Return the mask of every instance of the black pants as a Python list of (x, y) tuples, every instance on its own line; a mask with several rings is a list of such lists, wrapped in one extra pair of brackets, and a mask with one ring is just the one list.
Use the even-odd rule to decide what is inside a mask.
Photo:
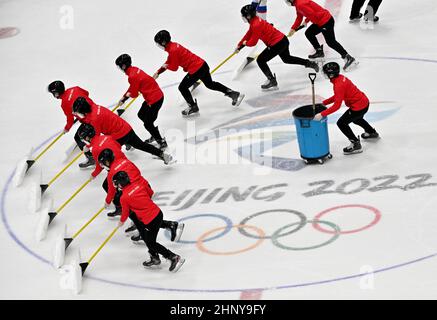
[(273, 77), (272, 73), (270, 69), (267, 64), (268, 61), (279, 55), (282, 61), (287, 64), (294, 64), (306, 66), (308, 60), (293, 56), (290, 55), (289, 48), (289, 40), (285, 35), (278, 43), (271, 47), (268, 47), (261, 52), (257, 59), (257, 63), (260, 68), (264, 74), (269, 79)]
[(162, 139), (161, 135), (158, 129), (154, 124), (158, 116), (159, 111), (162, 105), (163, 105), (164, 97), (152, 105), (149, 105), (144, 101), (137, 115), (143, 122), (145, 128), (156, 141), (161, 141)]
[(232, 90), (222, 84), (218, 82), (213, 81), (211, 76), (209, 67), (206, 62), (200, 67), (201, 68), (192, 75), (188, 74), (184, 77), (178, 88), (181, 93), (188, 104), (189, 105), (193, 105), (194, 101), (189, 88), (193, 85), (200, 79), (206, 87), (211, 90), (218, 91), (226, 94), (232, 91)]
[[(120, 190), (116, 190), (116, 192), (113, 201), (114, 205), (119, 208), (121, 207), (120, 200), (120, 196), (121, 198), (122, 192)], [(108, 192), (108, 184), (107, 179), (105, 179), (102, 185), (102, 186), (106, 193)]]
[(80, 149), (80, 150), (84, 150), (83, 149), (85, 145), (85, 144), (80, 138), (78, 134), (82, 129), (84, 125), (85, 124), (81, 124), (76, 132), (74, 136), (74, 139), (77, 145)]
[(337, 125), (344, 135), (351, 141), (358, 141), (358, 139), (350, 128), (349, 123), (353, 123), (361, 127), (368, 133), (374, 133), (377, 131), (364, 119), (364, 115), (368, 112), (369, 107), (365, 107), (367, 108), (357, 111), (349, 109), (341, 116), (337, 122)]
[[(366, 0), (354, 0), (352, 6), (350, 17), (351, 19), (356, 17), (359, 15), (360, 11), (364, 4)], [(379, 8), (382, 2), (382, 0), (370, 0), (367, 7), (366, 11), (370, 11), (371, 8), (373, 11), (373, 15), (375, 15)]]
[(322, 33), (326, 41), (327, 45), (340, 54), (343, 59), (347, 54), (347, 52), (342, 46), (336, 39), (334, 28), (335, 22), (333, 16), (326, 24), (321, 27), (315, 24), (313, 24), (306, 30), (305, 34), (307, 38), (316, 50), (321, 47), (316, 37), (318, 34)]
[(133, 129), (130, 132), (121, 138), (116, 140), (120, 145), (124, 145), (127, 144), (135, 148), (140, 150), (154, 155), (160, 157), (162, 151), (150, 144), (146, 143), (139, 138), (136, 134)]
[(175, 254), (160, 244), (156, 241), (158, 233), (160, 228), (168, 228), (169, 221), (163, 220), (163, 215), (162, 211), (148, 224), (146, 225), (141, 221), (138, 218), (135, 213), (135, 212), (131, 211), (129, 217), (135, 225), (147, 247), (151, 256), (156, 256), (160, 253), (164, 258), (168, 259)]

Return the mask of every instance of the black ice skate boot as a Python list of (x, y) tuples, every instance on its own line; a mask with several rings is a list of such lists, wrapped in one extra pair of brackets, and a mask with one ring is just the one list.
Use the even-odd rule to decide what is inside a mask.
[(182, 111), (182, 115), (185, 117), (194, 116), (198, 116), (199, 114), (199, 109), (197, 104), (197, 100), (194, 101), (196, 102), (192, 105), (189, 105), (186, 109)]
[(261, 84), (261, 89), (264, 91), (278, 90), (278, 86), (276, 78), (276, 75), (273, 75), (267, 78), (269, 79), (262, 85)]
[(163, 151), (162, 151), (159, 157), (162, 161), (163, 160), (166, 165), (172, 164), (176, 162), (176, 160), (171, 156), (173, 155), (168, 154)]
[(131, 145), (127, 144), (125, 146), (126, 151), (131, 151), (132, 150), (133, 152), (134, 149)]
[(173, 254), (169, 260), (170, 260), (171, 264), (169, 268), (169, 271), (173, 272), (177, 272), (184, 263), (185, 261), (185, 259), (184, 259), (178, 255), (174, 254)]
[(159, 149), (163, 151), (166, 149), (167, 149), (168, 145), (164, 137), (163, 139), (162, 139), (159, 141), (156, 142), (159, 144)]
[(156, 141), (154, 137), (151, 136), (151, 137), (143, 141), (146, 142), (144, 143), (151, 144)]
[(306, 68), (310, 68), (314, 69), (317, 74), (319, 71), (319, 67), (318, 63), (314, 61), (308, 60), (306, 65), (305, 66)]
[(142, 240), (142, 239), (139, 233), (138, 234), (131, 236), (131, 240), (134, 244), (141, 245), (143, 243)]
[(351, 140), (351, 144), (347, 147), (343, 149), (344, 154), (346, 155), (360, 153), (363, 151), (362, 148), (359, 138), (358, 136), (358, 140), (354, 141)]
[(90, 151), (86, 152), (85, 151), (85, 155), (87, 159), (83, 162), (79, 164), (79, 168), (81, 169), (85, 169), (90, 168), (95, 166), (95, 160), (94, 160)]
[(358, 63), (355, 58), (348, 54), (343, 58), (345, 60), (345, 64), (343, 68), (344, 71), (348, 71), (354, 66), (358, 64)]
[(161, 261), (158, 254), (156, 255), (150, 255), (150, 260), (148, 261), (143, 262), (143, 266), (146, 268), (152, 268), (160, 265), (161, 263)]
[(356, 16), (350, 16), (350, 19), (349, 17), (350, 21), (348, 22), (354, 23), (360, 21), (360, 19), (364, 16), (362, 15), (364, 14), (360, 13)]
[(172, 222), (171, 221), (170, 229), (169, 227), (171, 234), (171, 241), (176, 241), (177, 243), (180, 239), (184, 229), (184, 223)]
[(245, 95), (240, 93), (241, 92), (233, 91), (232, 90), (224, 95), (229, 96), (232, 100), (232, 105), (235, 106), (239, 106), (243, 99), (244, 99)]
[(321, 45), (320, 48), (316, 49), (316, 52), (315, 53), (308, 56), (309, 59), (318, 59), (323, 58), (325, 57), (323, 47), (323, 45)]
[(121, 215), (121, 207), (117, 206), (115, 207), (115, 211), (107, 213), (107, 217), (110, 219), (117, 219), (117, 217)]
[(132, 223), (125, 231), (125, 235), (128, 236), (132, 236), (134, 232), (135, 233), (137, 230), (137, 229), (135, 225), (135, 224)]
[(366, 140), (369, 139), (377, 139), (379, 138), (379, 134), (375, 131), (376, 132), (370, 133), (364, 132), (366, 133), (361, 134), (361, 138)]
[(374, 22), (374, 23), (379, 21), (379, 17), (374, 15), (374, 14), (369, 13), (369, 12), (367, 9), (364, 14), (364, 20), (366, 23), (370, 22)]

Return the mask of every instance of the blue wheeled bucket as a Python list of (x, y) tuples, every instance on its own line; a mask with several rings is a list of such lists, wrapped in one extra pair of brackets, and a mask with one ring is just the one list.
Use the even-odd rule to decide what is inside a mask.
[(314, 121), (313, 119), (314, 115), (321, 112), (327, 108), (321, 104), (315, 104), (315, 114), (313, 109), (313, 105), (305, 105), (294, 110), (292, 114), (295, 122), (300, 153), (302, 158), (307, 163), (318, 163), (323, 164), (326, 158), (332, 158), (329, 149), (329, 139), (327, 123), (327, 118), (325, 117), (320, 121)]

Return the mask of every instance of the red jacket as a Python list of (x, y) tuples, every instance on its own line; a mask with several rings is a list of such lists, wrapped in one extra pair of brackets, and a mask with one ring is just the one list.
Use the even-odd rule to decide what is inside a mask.
[[(115, 174), (120, 171), (125, 171), (128, 175), (131, 183), (143, 183), (148, 186), (148, 182), (142, 177), (139, 169), (131, 161), (126, 158), (119, 157), (114, 160), (110, 167), (107, 177), (108, 188), (108, 192), (105, 200), (108, 204), (112, 202), (116, 192), (116, 190), (113, 184), (112, 179)], [(152, 193), (153, 195), (153, 190)]]
[[(77, 86), (68, 89), (60, 96), (61, 100), (61, 107), (63, 111), (67, 118), (67, 122), (64, 128), (68, 132), (74, 124), (74, 117), (72, 112), (72, 108), (73, 104), (77, 98), (82, 97), (86, 99), (88, 103), (93, 104), (93, 101), (89, 97), (89, 92)], [(78, 118), (79, 122), (82, 120)]]
[[(100, 165), (98, 161), (98, 157), (103, 149), (110, 149), (114, 154), (115, 161), (120, 158), (124, 159), (126, 158), (125, 154), (121, 150), (121, 145), (117, 142), (109, 135), (96, 135), (91, 139), (90, 146), (93, 158), (96, 160), (96, 166), (94, 171), (90, 174), (94, 177), (100, 174), (103, 169)], [(112, 186), (112, 181), (111, 184)]]
[(111, 135), (114, 140), (117, 140), (123, 137), (127, 134), (132, 130), (131, 126), (123, 119), (106, 108), (92, 103), (91, 108), (91, 112), (85, 116), (82, 120), (82, 122), (90, 124), (94, 127), (97, 135), (102, 134), (107, 135)]
[(196, 55), (191, 52), (187, 49), (179, 44), (174, 42), (169, 42), (164, 50), (168, 52), (168, 58), (166, 62), (165, 61), (166, 68), (172, 71), (177, 71), (179, 67), (182, 67), (184, 71), (190, 73), (188, 74), (193, 74), (200, 69), (200, 67), (206, 62)]
[(125, 95), (129, 94), (130, 97), (135, 98), (141, 93), (144, 99), (149, 106), (159, 101), (164, 96), (162, 91), (156, 81), (150, 76), (140, 69), (132, 66), (128, 68), (127, 67), (126, 72), (130, 86)]
[(281, 32), (275, 28), (269, 23), (259, 17), (255, 17), (250, 20), (250, 26), (248, 31), (241, 41), (239, 42), (238, 46), (242, 45), (245, 40), (246, 42), (246, 46), (251, 47), (255, 46), (260, 39), (264, 42), (266, 46), (271, 47), (276, 44), (286, 36)]
[(310, 0), (295, 0), (294, 5), (296, 9), (297, 17), (291, 29), (296, 30), (301, 24), (303, 20), (303, 17), (307, 17), (308, 20), (320, 27), (326, 24), (332, 17), (329, 11), (322, 7), (316, 3)]
[(140, 221), (141, 221), (146, 225), (150, 223), (159, 213), (161, 211), (159, 207), (152, 201), (151, 196), (153, 195), (153, 191), (148, 183), (141, 182), (139, 183), (132, 183), (123, 189), (123, 192), (120, 200), (122, 208), (122, 212), (120, 220), (121, 222), (125, 222), (129, 216), (130, 211), (134, 212)]
[(366, 95), (357, 88), (349, 79), (342, 75), (340, 75), (332, 80), (331, 78), (331, 83), (333, 83), (334, 91), (334, 96), (323, 101), (323, 104), (326, 105), (333, 103), (335, 104), (333, 106), (321, 112), (322, 116), (326, 116), (333, 113), (338, 110), (344, 101), (347, 107), (354, 111), (358, 111), (363, 109), (369, 106), (369, 100)]

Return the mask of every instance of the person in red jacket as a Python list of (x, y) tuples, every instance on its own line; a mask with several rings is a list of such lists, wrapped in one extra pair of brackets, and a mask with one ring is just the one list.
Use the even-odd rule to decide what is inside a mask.
[(323, 71), (327, 78), (329, 78), (334, 88), (334, 96), (323, 101), (323, 105), (334, 104), (331, 107), (315, 115), (314, 120), (319, 121), (323, 118), (337, 111), (341, 106), (343, 102), (349, 109), (341, 116), (337, 122), (339, 128), (352, 144), (342, 150), (346, 154), (350, 154), (363, 152), (359, 137), (354, 134), (349, 125), (351, 122), (363, 128), (366, 131), (360, 136), (364, 139), (375, 139), (379, 138), (379, 134), (376, 131), (364, 118), (369, 108), (369, 100), (366, 95), (362, 92), (347, 78), (340, 74), (340, 67), (338, 63), (334, 62), (330, 62), (323, 66)]
[[(112, 179), (117, 172), (122, 171), (127, 172), (131, 183), (142, 183), (150, 188), (150, 187), (147, 181), (141, 174), (140, 170), (130, 161), (125, 157), (117, 157), (117, 154), (110, 148), (100, 150), (96, 157), (100, 166), (106, 169), (108, 172), (105, 182), (108, 187), (107, 191), (107, 195), (105, 199), (105, 207), (108, 207), (112, 201), (116, 206), (116, 213), (111, 215), (111, 218), (121, 214), (121, 206), (119, 201), (116, 203), (117, 198), (122, 194), (113, 186)], [(169, 229), (171, 234), (171, 241), (179, 241), (184, 228), (184, 224), (172, 221), (163, 220), (161, 228)], [(136, 230), (135, 224), (124, 231), (128, 234)], [(141, 240), (134, 236), (130, 239), (135, 242)]]
[[(114, 159), (126, 159), (125, 154), (121, 150), (121, 145), (110, 136), (108, 135), (97, 135), (93, 126), (85, 123), (79, 128), (78, 133), (80, 138), (90, 150), (92, 153), (93, 159), (97, 159), (102, 150), (111, 150)], [(107, 201), (105, 203), (105, 208), (109, 208), (111, 202), (113, 202), (116, 210), (107, 214), (109, 218), (113, 218), (121, 214), (120, 204), (119, 199), (122, 193), (115, 195), (114, 187), (111, 190), (112, 180), (110, 180), (109, 186), (106, 178), (102, 185), (103, 189), (108, 193)], [(99, 175), (103, 169), (99, 162), (97, 161), (95, 170), (91, 174), (91, 178), (93, 179)]]
[(131, 183), (128, 173), (124, 171), (118, 171), (112, 178), (115, 187), (122, 191), (121, 201), (122, 211), (119, 223), (119, 228), (124, 224), (128, 217), (134, 222), (143, 240), (146, 244), (148, 248), (151, 260), (143, 262), (143, 266), (148, 268), (162, 264), (159, 255), (161, 255), (166, 259), (170, 260), (170, 264), (169, 271), (174, 272), (178, 271), (185, 261), (182, 257), (174, 253), (156, 241), (158, 233), (163, 223), (163, 214), (161, 210), (152, 200), (153, 191), (145, 179), (143, 182)]
[(313, 23), (312, 24), (305, 33), (307, 38), (313, 46), (316, 52), (308, 57), (311, 59), (324, 58), (323, 46), (321, 46), (316, 37), (320, 33), (322, 33), (328, 46), (338, 52), (345, 61), (345, 64), (343, 68), (346, 71), (350, 69), (354, 64), (357, 64), (356, 60), (350, 55), (336, 39), (334, 28), (335, 21), (330, 12), (313, 1), (311, 0), (284, 0), (287, 5), (296, 7), (297, 17), (291, 28), (289, 35), (294, 34), (299, 26), (300, 26), (304, 17)]
[(83, 97), (79, 97), (73, 104), (73, 113), (82, 120), (82, 122), (90, 124), (94, 127), (97, 135), (102, 134), (109, 135), (121, 145), (127, 144), (135, 148), (153, 155), (163, 160), (165, 164), (170, 164), (173, 160), (172, 156), (157, 148), (150, 144), (143, 142), (128, 123), (120, 117), (104, 107), (94, 104), (89, 104)]
[(317, 72), (319, 71), (319, 67), (315, 62), (290, 55), (289, 48), (289, 41), (285, 35), (270, 24), (256, 15), (256, 9), (251, 5), (244, 5), (241, 10), (241, 14), (244, 21), (250, 24), (249, 30), (248, 31), (238, 44), (235, 53), (238, 53), (244, 46), (252, 47), (256, 45), (259, 40), (263, 41), (267, 47), (261, 53), (257, 58), (258, 65), (267, 78), (267, 82), (260, 87), (264, 90), (273, 90), (278, 89), (276, 76), (272, 74), (267, 62), (279, 55), (282, 61), (287, 64), (295, 64), (304, 66), (307, 68), (312, 68)]
[(143, 122), (145, 129), (149, 132), (151, 137), (145, 141), (149, 143), (155, 141), (159, 144), (161, 151), (168, 147), (165, 139), (161, 135), (158, 128), (154, 123), (158, 117), (158, 113), (164, 102), (164, 94), (156, 81), (142, 70), (132, 65), (132, 58), (127, 54), (122, 54), (115, 61), (116, 65), (128, 76), (129, 88), (120, 100), (119, 105), (123, 105), (128, 98), (135, 98), (142, 94), (144, 101), (137, 115)]
[[(82, 97), (86, 99), (91, 105), (93, 102), (89, 97), (89, 92), (77, 86), (66, 89), (64, 84), (61, 80), (56, 80), (49, 84), (48, 91), (57, 99), (61, 99), (61, 107), (67, 119), (67, 122), (63, 130), (64, 134), (68, 132), (76, 121), (73, 112), (72, 107), (74, 102), (78, 97)], [(95, 165), (95, 163), (91, 156), (91, 153), (85, 149), (85, 153), (87, 156), (87, 160), (84, 162), (79, 164), (79, 167), (83, 169)], [(80, 128), (79, 127), (74, 136), (75, 141), (80, 150), (84, 150), (85, 144), (81, 140), (78, 135)], [(76, 117), (78, 121), (82, 122), (81, 119)]]
[(164, 65), (161, 66), (153, 76), (154, 80), (158, 78), (160, 74), (167, 70), (177, 71), (180, 66), (187, 74), (183, 79), (178, 88), (188, 105), (188, 108), (182, 111), (182, 116), (198, 115), (199, 111), (199, 108), (196, 101), (194, 101), (189, 88), (197, 82), (201, 80), (208, 89), (221, 92), (232, 99), (232, 106), (238, 106), (244, 98), (245, 95), (231, 89), (218, 82), (213, 81), (211, 77), (209, 65), (201, 58), (191, 52), (180, 44), (171, 41), (171, 34), (166, 30), (161, 30), (155, 35), (154, 40), (157, 45), (168, 53), (168, 58)]

